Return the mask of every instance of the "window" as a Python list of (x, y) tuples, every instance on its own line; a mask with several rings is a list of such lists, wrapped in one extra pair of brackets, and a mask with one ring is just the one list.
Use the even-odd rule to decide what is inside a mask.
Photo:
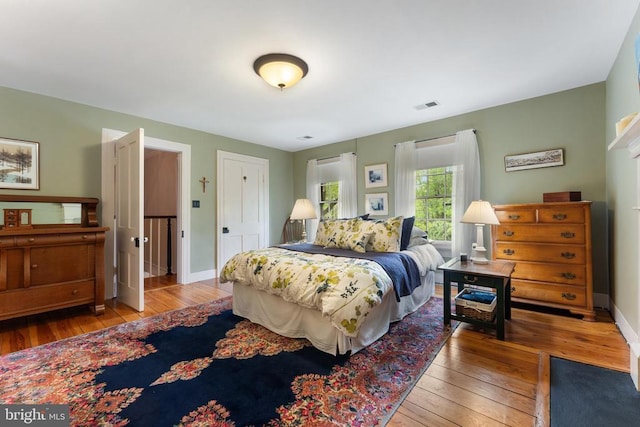
[(416, 213), (415, 226), (427, 231), (429, 238), (438, 241), (452, 241), (452, 225), (453, 202), (452, 195), (454, 166), (447, 166), (416, 170)]
[(322, 182), (320, 185), (320, 220), (337, 219), (339, 186), (339, 181), (332, 181), (330, 182)]

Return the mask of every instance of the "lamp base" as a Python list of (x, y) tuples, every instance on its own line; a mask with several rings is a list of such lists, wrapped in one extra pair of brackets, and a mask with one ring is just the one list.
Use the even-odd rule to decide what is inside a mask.
[(486, 254), (487, 250), (483, 246), (479, 246), (475, 245), (475, 246), (472, 250), (472, 254), (471, 261), (477, 264), (488, 264), (489, 260), (486, 258)]

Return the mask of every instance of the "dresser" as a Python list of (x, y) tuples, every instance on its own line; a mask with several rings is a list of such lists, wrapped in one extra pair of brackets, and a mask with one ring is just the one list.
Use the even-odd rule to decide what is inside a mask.
[(104, 245), (106, 228), (98, 226), (95, 214), (97, 199), (87, 198), (27, 197), (0, 195), (0, 202), (16, 202), (25, 206), (32, 204), (70, 203), (78, 205), (79, 219), (76, 224), (33, 224), (28, 227), (4, 226), (0, 231), (0, 320), (44, 312), (52, 310), (82, 305), (88, 305), (96, 315), (104, 313)]
[(591, 201), (531, 204), (496, 205), (494, 208), (501, 225), (492, 225), (492, 259), (514, 261), (516, 265), (511, 277), (511, 296), (514, 301), (565, 309), (575, 314), (582, 315), (584, 320), (594, 321), (592, 263), (591, 222)]

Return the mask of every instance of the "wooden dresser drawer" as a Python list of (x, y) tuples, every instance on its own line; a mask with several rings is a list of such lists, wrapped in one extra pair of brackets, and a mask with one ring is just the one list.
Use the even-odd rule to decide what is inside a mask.
[(585, 265), (571, 264), (531, 263), (533, 262), (518, 261), (511, 278), (519, 279), (568, 284), (578, 286), (584, 286), (586, 282), (586, 269)]
[(500, 223), (536, 223), (536, 212), (534, 209), (512, 210), (499, 210), (498, 208), (495, 212), (498, 219)]
[(538, 221), (541, 223), (568, 223), (583, 224), (585, 221), (584, 209), (580, 208), (573, 208), (551, 207), (549, 208), (542, 208), (538, 209)]
[(533, 224), (529, 225), (519, 224), (507, 224), (497, 226), (497, 234), (494, 238), (500, 241), (520, 241), (531, 242), (585, 244), (585, 231), (583, 225), (575, 224), (558, 225), (552, 224), (539, 225)]
[(19, 246), (55, 245), (71, 243), (88, 243), (96, 241), (96, 233), (79, 233), (75, 234), (71, 234), (50, 234), (46, 235), (20, 236), (16, 237), (16, 244)]
[(584, 306), (586, 303), (586, 292), (584, 287), (580, 287), (565, 285), (561, 285), (549, 283), (531, 282), (522, 281), (517, 279), (512, 279), (512, 283), (511, 294), (512, 298), (519, 298), (528, 300), (545, 301), (564, 305), (579, 306)]
[(24, 288), (17, 290), (4, 292), (0, 301), (0, 319), (23, 315), (35, 312), (34, 307), (38, 307), (37, 311), (44, 309), (50, 310), (93, 302), (95, 298), (95, 285), (93, 281), (81, 281), (79, 282), (37, 287), (38, 288)]
[(524, 261), (534, 261), (556, 263), (585, 264), (586, 254), (585, 246), (577, 245), (546, 244), (511, 242), (495, 242), (496, 251), (494, 255), (496, 259)]

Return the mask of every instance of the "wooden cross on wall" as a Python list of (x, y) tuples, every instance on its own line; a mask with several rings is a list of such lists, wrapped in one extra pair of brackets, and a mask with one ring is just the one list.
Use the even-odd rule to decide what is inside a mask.
[(202, 184), (203, 193), (205, 193), (206, 189), (206, 184), (210, 182), (210, 181), (205, 178), (207, 177), (201, 177), (203, 178), (198, 181), (199, 182)]

